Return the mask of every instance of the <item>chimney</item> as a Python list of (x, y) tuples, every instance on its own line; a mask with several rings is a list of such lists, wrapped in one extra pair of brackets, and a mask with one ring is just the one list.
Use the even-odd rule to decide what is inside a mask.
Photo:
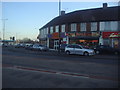
[(61, 15), (65, 15), (65, 11), (61, 11)]
[(104, 9), (107, 8), (107, 3), (103, 3), (103, 7)]

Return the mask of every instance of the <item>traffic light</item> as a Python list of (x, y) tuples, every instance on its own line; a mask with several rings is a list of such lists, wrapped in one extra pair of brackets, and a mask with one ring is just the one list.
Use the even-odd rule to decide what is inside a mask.
[(12, 39), (14, 42), (15, 38), (15, 37), (13, 37)]

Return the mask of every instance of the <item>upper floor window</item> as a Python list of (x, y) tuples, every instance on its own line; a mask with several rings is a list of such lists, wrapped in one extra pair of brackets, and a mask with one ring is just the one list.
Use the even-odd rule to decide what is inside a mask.
[(118, 31), (119, 25), (118, 26), (119, 22), (117, 21), (108, 21), (104, 22), (100, 22), (100, 31)]
[(92, 22), (91, 25), (91, 31), (97, 31), (97, 22)]
[(65, 32), (65, 25), (62, 25), (61, 28), (61, 32)]
[(44, 36), (44, 29), (41, 29), (40, 32), (40, 38), (43, 38)]
[(81, 23), (80, 26), (80, 31), (86, 31), (86, 23)]
[(71, 31), (78, 31), (76, 29), (78, 28), (76, 26), (78, 25), (74, 23), (72, 24), (71, 25)]
[(55, 28), (55, 32), (59, 32), (59, 27), (58, 24)]
[(51, 26), (50, 29), (50, 34), (54, 33), (53, 32), (53, 26)]
[(46, 29), (46, 34), (48, 34), (49, 33), (48, 26)]

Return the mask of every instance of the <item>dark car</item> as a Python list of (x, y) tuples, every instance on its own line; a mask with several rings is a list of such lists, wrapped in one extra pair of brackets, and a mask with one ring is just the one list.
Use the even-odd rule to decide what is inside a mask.
[(32, 43), (31, 45), (27, 45), (25, 48), (25, 49), (30, 50), (32, 50), (33, 46)]
[(61, 44), (60, 46), (60, 50), (61, 52), (65, 52), (65, 47), (69, 44)]
[(24, 48), (25, 46), (25, 44), (21, 43), (17, 44), (16, 43), (15, 48)]
[(107, 45), (99, 45), (95, 47), (94, 50), (96, 54), (117, 54), (117, 56), (120, 52), (120, 50), (116, 48), (111, 47)]

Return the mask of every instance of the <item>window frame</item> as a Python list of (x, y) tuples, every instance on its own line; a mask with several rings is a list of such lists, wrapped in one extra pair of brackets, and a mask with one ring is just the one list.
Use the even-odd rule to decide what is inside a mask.
[(66, 27), (64, 23), (62, 26), (61, 24), (61, 32), (66, 32), (65, 29), (65, 28)]
[(77, 23), (72, 23), (71, 26), (71, 31), (77, 31)]
[(80, 31), (86, 31), (87, 30), (86, 25), (88, 24), (84, 23), (80, 23)]
[(91, 22), (91, 31), (97, 31), (97, 22)]
[(54, 31), (53, 30), (53, 26), (51, 26), (50, 29), (50, 33), (51, 35)]
[(58, 25), (56, 26), (55, 27), (55, 32), (59, 32), (59, 25)]

